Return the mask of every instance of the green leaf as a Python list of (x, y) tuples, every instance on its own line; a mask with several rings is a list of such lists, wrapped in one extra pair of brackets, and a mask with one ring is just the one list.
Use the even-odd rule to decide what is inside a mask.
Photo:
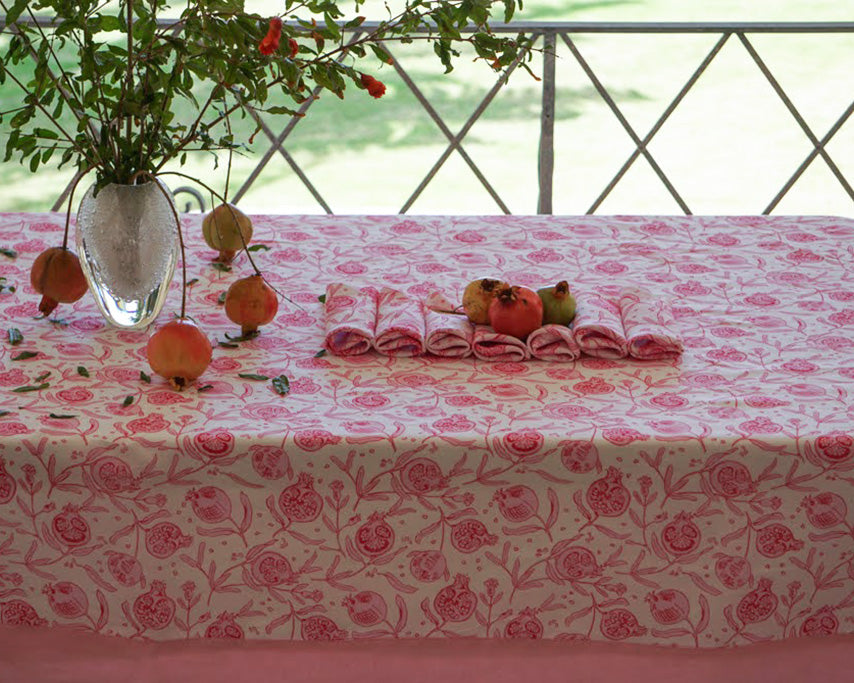
[(151, 377), (144, 372), (140, 370), (140, 379), (142, 382), (150, 384), (151, 382)]
[(290, 391), (290, 383), (288, 378), (284, 375), (280, 375), (273, 379), (271, 383), (273, 388), (278, 394), (283, 395), (287, 395)]
[(265, 381), (271, 378), (264, 375), (251, 373), (237, 373), (240, 378), (258, 381)]
[(127, 395), (129, 396), (126, 396), (124, 400), (123, 399), (122, 407), (126, 407), (131, 405), (133, 403), (134, 399), (135, 398), (131, 395)]
[(49, 387), (49, 383), (44, 382), (38, 385), (27, 385), (18, 387), (11, 390), (16, 393), (23, 393), (35, 391), (39, 391)]
[(5, 18), (5, 23), (7, 26), (12, 24), (17, 21), (17, 20), (29, 3), (29, 0), (17, 0), (8, 11)]
[(262, 250), (266, 251), (272, 249), (268, 245), (259, 243), (249, 246), (247, 250), (251, 252), (261, 251)]
[(76, 370), (78, 374), (84, 377), (90, 377), (90, 375), (87, 369), (83, 366), (77, 366)]
[(40, 354), (39, 352), (27, 351), (23, 351), (11, 358), (12, 361), (25, 360), (32, 358)]
[(23, 336), (19, 329), (15, 328), (9, 328), (7, 332), (8, 340), (9, 344), (13, 346), (17, 345), (23, 341)]

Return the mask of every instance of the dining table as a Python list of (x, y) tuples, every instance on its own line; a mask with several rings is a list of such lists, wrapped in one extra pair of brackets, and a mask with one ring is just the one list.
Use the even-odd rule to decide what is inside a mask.
[[(148, 330), (118, 329), (102, 319), (90, 294), (43, 316), (28, 273), (37, 254), (62, 242), (64, 213), (3, 213), (0, 224), (0, 623), (22, 627), (69, 628), (144, 641), (207, 638), (303, 640), (523, 638), (718, 648), (796, 637), (854, 633), (854, 303), (854, 219), (826, 216), (408, 216), (254, 215), (251, 250), (222, 265), (201, 237), (201, 214), (181, 215), (185, 246), (187, 312), (213, 343), (213, 360), (196, 382), (178, 392), (149, 367), (145, 347), (151, 334), (181, 311), (180, 267), (157, 322)], [(329, 350), (325, 296), (330, 285), (393, 290), (417, 302), (439, 295), (459, 307), (466, 284), (484, 276), (536, 290), (565, 279), (578, 295), (638, 287), (670, 310), (669, 329), (682, 352), (653, 360), (585, 355), (552, 359), (364, 353), (339, 356)], [(279, 296), (279, 313), (255, 335), (245, 335), (225, 314), (222, 297), (232, 282), (255, 272), (249, 256)]]

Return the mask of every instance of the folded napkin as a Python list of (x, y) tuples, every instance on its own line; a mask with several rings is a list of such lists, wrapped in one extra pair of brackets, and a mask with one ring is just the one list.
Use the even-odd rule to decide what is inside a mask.
[(334, 283), (327, 286), (325, 298), (325, 346), (328, 351), (336, 355), (347, 356), (363, 354), (370, 350), (374, 339), (377, 320), (377, 290), (372, 287), (355, 288), (341, 283)]
[(682, 353), (684, 349), (682, 341), (673, 331), (674, 318), (669, 304), (645, 289), (641, 288), (626, 288), (621, 293), (619, 304), (628, 345), (628, 352), (631, 357), (644, 360), (657, 360), (671, 358)]
[(578, 293), (576, 297), (577, 303), (576, 315), (572, 325), (574, 338), (582, 354), (600, 358), (616, 359), (625, 357), (628, 353), (627, 342), (619, 307), (608, 295), (608, 290), (604, 288), (600, 292)]
[(474, 327), (465, 315), (439, 312), (427, 308), (425, 312), (426, 336), (426, 352), (442, 357), (455, 358), (463, 358), (472, 354)]
[(537, 329), (528, 336), (526, 344), (531, 355), (535, 358), (546, 361), (575, 361), (580, 355), (580, 350), (575, 340), (571, 329), (567, 326), (555, 324), (547, 324)]
[(530, 352), (524, 342), (512, 336), (498, 333), (486, 325), (476, 325), (473, 340), (473, 353), (480, 360), (497, 362), (516, 361), (523, 361), (530, 358)]
[(379, 293), (377, 301), (377, 318), (374, 348), (382, 354), (392, 356), (416, 356), (425, 353), (425, 337), (426, 333), (424, 309), (422, 302), (397, 290), (385, 287)]

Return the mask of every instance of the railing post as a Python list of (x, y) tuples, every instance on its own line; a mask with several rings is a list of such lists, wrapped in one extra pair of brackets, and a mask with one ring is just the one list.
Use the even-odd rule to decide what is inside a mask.
[(555, 98), (555, 59), (556, 33), (548, 30), (544, 35), (542, 103), (538, 163), (538, 176), (539, 192), (537, 214), (553, 214), (552, 199), (554, 160), (554, 120)]

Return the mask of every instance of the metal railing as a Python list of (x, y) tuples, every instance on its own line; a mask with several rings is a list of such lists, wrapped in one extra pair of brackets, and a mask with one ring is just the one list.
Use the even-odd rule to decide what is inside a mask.
[[(811, 145), (811, 150), (760, 212), (770, 214), (816, 159), (821, 158), (854, 205), (854, 189), (826, 148), (854, 112), (854, 96), (827, 131), (819, 134), (810, 127), (750, 38), (758, 34), (854, 34), (854, 22), (659, 22), (645, 23), (623, 22), (515, 22), (492, 25), (495, 33), (524, 33), (533, 39), (532, 48), (542, 54), (542, 92), (538, 147), (538, 214), (553, 213), (553, 194), (555, 150), (554, 121), (558, 101), (555, 74), (555, 61), (559, 50), (565, 47), (632, 141), (634, 149), (590, 205), (586, 213), (595, 213), (637, 160), (643, 157), (685, 215), (693, 212), (677, 188), (678, 182), (667, 173), (649, 148), (652, 141), (729, 41), (736, 40), (743, 46), (753, 63), (772, 88)], [(633, 126), (582, 52), (573, 37), (588, 34), (713, 34), (719, 37), (649, 130), (642, 134)], [(463, 142), (472, 127), (491, 104), (511, 74), (526, 56), (522, 54), (498, 75), (493, 85), (460, 129), (454, 133), (415, 81), (395, 57), (394, 50), (386, 46), (393, 59), (394, 69), (446, 139), (447, 146), (401, 207), (399, 213), (407, 212), (453, 153), (458, 153), (503, 213), (510, 214), (509, 207), (464, 147)], [(234, 195), (232, 201), (238, 202), (252, 187), (273, 157), (278, 154), (283, 158), (325, 212), (332, 214), (331, 207), (287, 148), (288, 138), (303, 119), (294, 117), (277, 133), (258, 111), (251, 109), (247, 112), (258, 124), (269, 142), (254, 168)], [(366, 22), (351, 32), (353, 41), (376, 26), (374, 22)], [(302, 115), (312, 106), (314, 99), (309, 97), (299, 109)], [(64, 192), (53, 208), (59, 208), (65, 196)], [(854, 60), (853, 53), (846, 58), (850, 64)], [(164, 26), (175, 22), (163, 19)]]

